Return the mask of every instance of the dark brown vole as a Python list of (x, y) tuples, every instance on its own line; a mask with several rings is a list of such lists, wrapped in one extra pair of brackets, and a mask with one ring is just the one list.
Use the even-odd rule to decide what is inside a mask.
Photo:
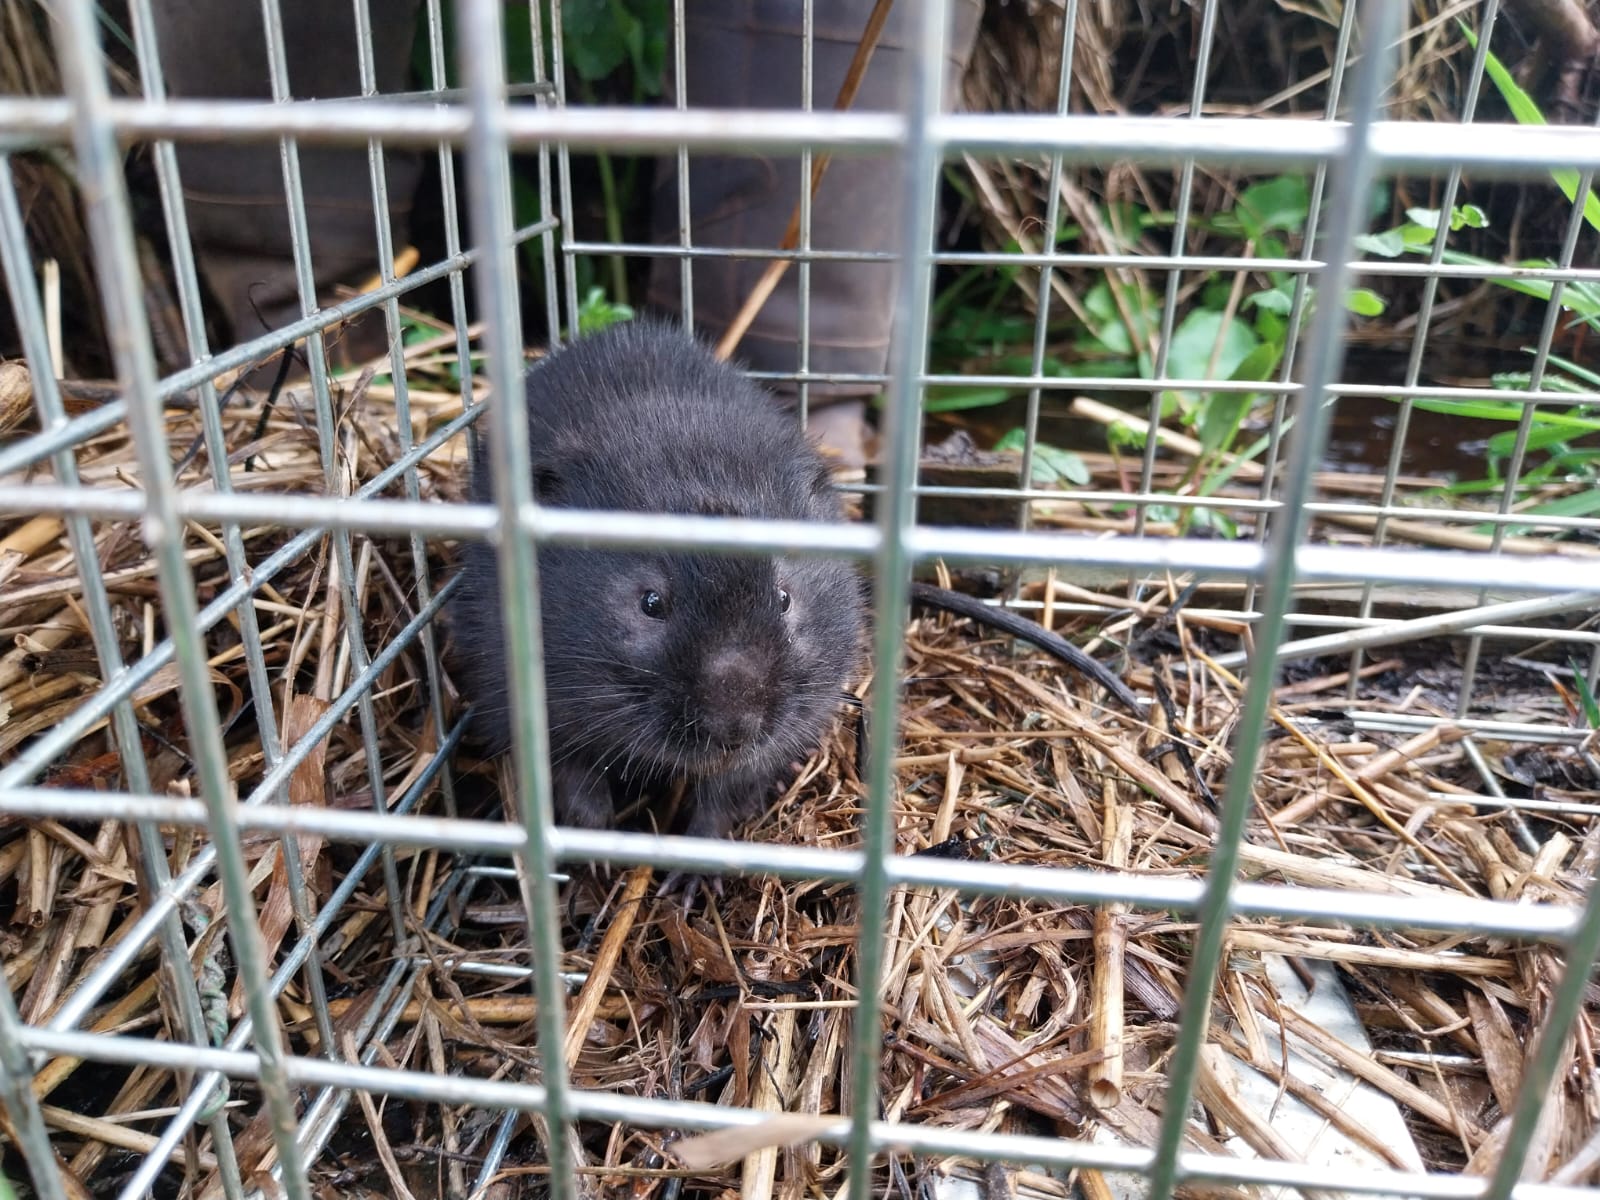
[[(834, 719), (857, 662), (863, 606), (859, 574), (844, 562), (782, 557), (626, 552), (547, 546), (538, 551), (556, 817), (563, 824), (598, 828), (612, 822), (616, 801), (684, 779), (688, 834), (721, 837), (768, 803), (791, 764), (811, 756)], [(824, 462), (777, 400), (672, 325), (638, 319), (577, 340), (531, 368), (525, 378), (534, 486), (540, 502), (565, 508), (832, 521), (842, 514)], [(452, 616), (459, 686), (476, 711), (474, 730), (492, 753), (505, 750), (510, 738), (503, 627), (495, 551), (476, 542), (463, 548), (462, 585)], [(474, 502), (493, 503), (488, 467), (482, 456), (470, 490)]]

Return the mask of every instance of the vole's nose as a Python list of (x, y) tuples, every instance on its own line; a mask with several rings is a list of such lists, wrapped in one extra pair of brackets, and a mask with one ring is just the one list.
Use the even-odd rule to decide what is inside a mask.
[(759, 658), (747, 650), (725, 649), (714, 654), (707, 662), (702, 677), (705, 728), (714, 741), (726, 747), (743, 745), (757, 738), (761, 732), (770, 696), (770, 680)]

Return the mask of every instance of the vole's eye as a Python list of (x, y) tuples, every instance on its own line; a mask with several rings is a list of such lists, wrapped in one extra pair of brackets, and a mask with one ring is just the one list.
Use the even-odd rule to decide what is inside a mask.
[(786, 613), (789, 611), (792, 603), (790, 594), (787, 590), (780, 588), (778, 591), (779, 607), (781, 612)]
[(665, 599), (657, 590), (647, 590), (642, 595), (640, 601), (640, 608), (644, 615), (653, 619), (664, 619), (667, 612), (667, 605)]

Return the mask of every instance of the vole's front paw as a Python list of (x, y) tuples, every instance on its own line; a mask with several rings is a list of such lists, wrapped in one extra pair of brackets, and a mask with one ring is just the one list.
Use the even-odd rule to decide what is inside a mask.
[(657, 890), (657, 900), (678, 903), (685, 917), (692, 909), (703, 890), (708, 902), (713, 899), (721, 900), (724, 896), (724, 885), (722, 877), (674, 871), (663, 880)]

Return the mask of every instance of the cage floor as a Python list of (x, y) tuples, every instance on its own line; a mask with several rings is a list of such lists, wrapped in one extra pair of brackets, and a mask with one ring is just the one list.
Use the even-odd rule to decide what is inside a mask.
[[(998, 864), (1112, 868), (1155, 880), (1203, 876), (1241, 688), (1214, 658), (1237, 645), (1240, 627), (1215, 595), (1201, 607), (1174, 584), (1149, 590), (1142, 605), (1060, 586), (1045, 620), (1116, 665), (1153, 706), (1148, 726), (1110, 708), (1060, 663), (950, 617), (918, 617), (909, 645), (895, 824), (896, 853), (958, 855)], [(1201, 1151), (1282, 1156), (1272, 1114), (1294, 1102), (1322, 1124), (1314, 1153), (1400, 1169), (1479, 1170), (1491, 1159), (1522, 1069), (1522, 1049), (1561, 966), (1553, 950), (1477, 935), (1403, 935), (1252, 916), (1233, 922), (1191, 1142)], [(891, 895), (882, 1073), (884, 1116), (941, 1128), (1092, 1137), (1148, 1148), (1156, 1135), (1193, 925), (1152, 906), (1075, 907), (902, 888)], [(1600, 853), (1600, 828), (1580, 815), (1596, 784), (1573, 745), (1502, 745), (1495, 770), (1555, 811), (1487, 805), (1452, 718), (1457, 665), (1434, 644), (1373, 652), (1350, 695), (1344, 660), (1294, 668), (1279, 689), (1242, 866), (1251, 879), (1406, 897), (1470, 896), (1577, 904)], [(690, 908), (658, 898), (649, 868), (619, 874), (575, 867), (562, 885), (564, 969), (574, 983), (567, 1057), (576, 1087), (826, 1116), (847, 1106), (857, 900), (849, 885), (734, 878)], [(301, 838), (300, 861), (319, 908), (340, 904), (320, 942), (328, 1011), (296, 975), (279, 999), (297, 1053), (323, 1053), (326, 1030), (369, 1061), (510, 1080), (537, 1079), (523, 911), (507, 864), (458, 861), (436, 851), (396, 851), (397, 906), (378, 870), (348, 879), (371, 856)], [(15, 894), (2, 952), (25, 1022), (44, 1021), (141, 909), (122, 826), (7, 820), (0, 872)], [(307, 1120), (329, 1149), (315, 1168), (322, 1185), (424, 1195), (474, 1179), (492, 1152), (505, 1195), (539, 1190), (540, 1128), (493, 1112), (331, 1096)], [(59, 520), (5, 526), (6, 625), (19, 642), (0, 662), (0, 757), (60, 723), (99, 687)], [(584, 1125), (579, 1154), (606, 1194), (648, 1195), (678, 1177), (688, 1194), (833, 1195), (841, 1184), (844, 1156), (809, 1139), (702, 1159), (644, 1129)], [(255, 600), (284, 743), (292, 747), (348, 687), (355, 669), (340, 636), (337, 586), (325, 538), (259, 586)], [(37, 1084), (73, 1174), (99, 1192), (155, 1144), (155, 1116), (178, 1096), (173, 1076), (157, 1069), (91, 1070), (59, 1058)], [(502, 808), (495, 767), (461, 753), (447, 788), (421, 640), (410, 641), (371, 686), (380, 773), (388, 796), (492, 818)], [(744, 838), (777, 845), (853, 847), (863, 794), (850, 720)], [(315, 492), (323, 483), (315, 433), (292, 387), (268, 414), (251, 398), (226, 413), (236, 488)], [(389, 646), (419, 615), (416, 562), (408, 540), (356, 539), (354, 588), (369, 649)], [(368, 369), (340, 383), (341, 470), (354, 488), (399, 458), (391, 395)], [(96, 542), (131, 658), (162, 638), (149, 564), (132, 525), (103, 522)], [(289, 782), (294, 802), (361, 809), (374, 803), (361, 722), (349, 714)], [(265, 765), (236, 628), (223, 621), (208, 640), (235, 782), (247, 792)], [(163, 668), (136, 696), (156, 792), (184, 791), (190, 770), (173, 672)], [(91, 1028), (159, 1032), (164, 1022), (158, 964), (147, 954), (90, 1013)], [(247, 845), (268, 945), (284, 952), (297, 938), (280, 842), (263, 836)], [(1508, 658), (1488, 674), (1497, 719), (1549, 719), (1563, 703), (1537, 665)], [(1594, 1134), (1594, 1100), (1577, 1070), (1559, 1073), (1541, 1153), (1562, 1161)], [(123, 787), (104, 727), (94, 728), (47, 775), (55, 787)], [(414, 439), (461, 415), (441, 358), (414, 351)], [(191, 1137), (162, 1177), (164, 1194), (210, 1195), (216, 1162), (206, 1137)], [(108, 432), (79, 456), (87, 485), (137, 484), (124, 434)], [(185, 486), (206, 486), (194, 409), (169, 409), (170, 450)], [(218, 531), (194, 526), (189, 553), (203, 602), (231, 580)], [(462, 451), (457, 437), (417, 464), (422, 499), (458, 494)], [(202, 958), (228, 978), (225, 942), (200, 930), (222, 900), (209, 880), (190, 907)], [(897, 1179), (983, 1178), (963, 1160), (919, 1157), (883, 1167)], [(273, 1154), (264, 1113), (235, 1130), (246, 1177)], [(1022, 1195), (1067, 1195), (1066, 1179), (1023, 1170), (1010, 1179)], [(166, 842), (175, 876), (204, 848), (200, 835), (176, 829)], [(252, 563), (286, 542), (282, 529), (241, 530)], [(1305, 1006), (1315, 991), (1349, 997), (1340, 1022)], [(1359, 718), (1426, 718), (1411, 734), (1376, 731)], [(216, 989), (231, 1021), (243, 1012), (236, 984)], [(449, 548), (429, 548), (435, 584), (448, 575)], [(1575, 1068), (1593, 1054), (1580, 1040), (1569, 1048)]]

